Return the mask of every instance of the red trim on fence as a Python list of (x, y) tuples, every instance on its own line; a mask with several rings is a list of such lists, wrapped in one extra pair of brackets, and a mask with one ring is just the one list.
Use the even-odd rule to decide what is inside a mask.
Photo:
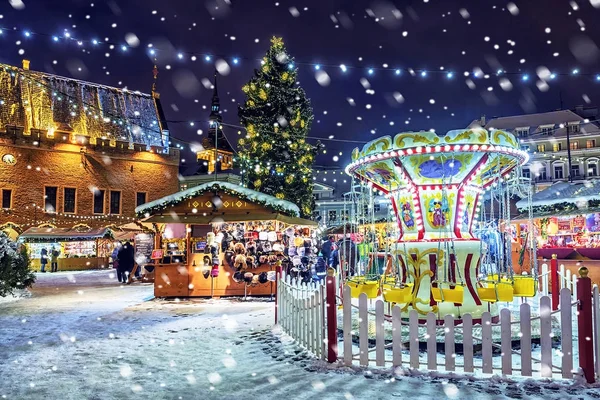
[(276, 269), (275, 291), (275, 313), (274, 311), (275, 319), (275, 324), (279, 323), (278, 322), (278, 308), (279, 304), (278, 293), (278, 287), (279, 281), (282, 277), (282, 269), (281, 262), (278, 262)]
[(333, 269), (329, 269), (327, 278), (326, 279), (326, 297), (325, 301), (327, 321), (327, 360), (330, 364), (336, 362), (338, 357), (338, 341), (337, 322), (336, 287), (336, 281)]
[(588, 269), (582, 266), (579, 270), (580, 277), (577, 282), (578, 315), (578, 336), (579, 364), (588, 383), (595, 383), (594, 358), (594, 347), (592, 321), (593, 316), (592, 297), (592, 287), (591, 280), (588, 276)]
[(550, 265), (551, 265), (550, 275), (551, 283), (551, 292), (552, 306), (552, 310), (555, 311), (559, 309), (559, 294), (560, 290), (559, 286), (558, 269), (558, 264), (557, 255), (553, 253)]

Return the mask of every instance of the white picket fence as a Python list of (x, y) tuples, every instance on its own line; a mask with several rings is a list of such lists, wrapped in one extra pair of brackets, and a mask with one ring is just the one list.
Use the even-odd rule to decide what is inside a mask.
[[(349, 288), (345, 287), (343, 299), (343, 360), (346, 365), (357, 363), (362, 366), (375, 365), (449, 371), (480, 372), (486, 374), (499, 373), (507, 375), (572, 378), (574, 361), (573, 305), (570, 291), (565, 288), (560, 292), (561, 309), (553, 314), (551, 310), (551, 299), (546, 296), (540, 297), (539, 316), (532, 317), (530, 303), (520, 304), (518, 319), (514, 320), (510, 310), (505, 308), (500, 311), (500, 322), (494, 325), (490, 313), (483, 313), (480, 336), (474, 333), (473, 319), (470, 314), (463, 315), (461, 325), (455, 325), (455, 319), (450, 315), (445, 316), (443, 325), (436, 325), (436, 314), (430, 313), (425, 316), (426, 323), (419, 324), (419, 314), (414, 310), (409, 313), (408, 321), (402, 320), (400, 306), (393, 306), (391, 316), (384, 314), (384, 302), (380, 300), (375, 301), (375, 312), (369, 311), (369, 301), (364, 293), (358, 300), (358, 305), (353, 304)], [(539, 332), (540, 358), (532, 356), (533, 343), (532, 322), (539, 320)], [(555, 313), (560, 315), (560, 345), (552, 345), (552, 317)], [(513, 349), (514, 330), (518, 330), (519, 350)], [(438, 352), (438, 339), (443, 335), (443, 352)], [(461, 355), (456, 352), (456, 342), (462, 343)], [(426, 350), (419, 349), (420, 342), (426, 342)], [(475, 348), (481, 348), (480, 355), (475, 354)], [(556, 354), (560, 354), (560, 362), (555, 362)], [(500, 350), (500, 354), (495, 356), (494, 349)], [(518, 329), (513, 329), (512, 325), (518, 325)], [(494, 329), (500, 333), (493, 335)]]
[(277, 291), (278, 323), (284, 332), (294, 338), (296, 342), (321, 359), (326, 359), (325, 340), (326, 336), (325, 313), (325, 287), (321, 284), (312, 283), (304, 284), (298, 280), (292, 279), (288, 276), (283, 276), (278, 280)]
[[(529, 377), (571, 379), (578, 368), (577, 300), (565, 283), (574, 281), (564, 279), (564, 287), (560, 290), (560, 309), (553, 312), (550, 297), (542, 296), (521, 304), (513, 303), (511, 308), (501, 308), (498, 322), (494, 324), (490, 313), (484, 313), (480, 323), (475, 323), (469, 314), (462, 315), (460, 324), (450, 315), (445, 316), (442, 325), (436, 324), (436, 314), (419, 315), (414, 309), (403, 320), (400, 308), (379, 300), (369, 300), (364, 294), (358, 299), (352, 299), (349, 287), (345, 287), (343, 299), (337, 299), (344, 307), (335, 310), (339, 317), (334, 324), (326, 319), (326, 293), (324, 284), (304, 284), (283, 275), (278, 281), (277, 290), (278, 323), (283, 331), (321, 360), (327, 359), (327, 326), (337, 327), (343, 341), (339, 347), (339, 358), (345, 365), (409, 367), (415, 369), (449, 371)], [(593, 287), (593, 334), (596, 378), (600, 378), (600, 296), (598, 286)]]

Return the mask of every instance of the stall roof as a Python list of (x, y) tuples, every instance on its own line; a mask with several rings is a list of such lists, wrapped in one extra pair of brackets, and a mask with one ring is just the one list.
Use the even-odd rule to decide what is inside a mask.
[(310, 226), (316, 226), (319, 224), (314, 221), (301, 218), (288, 216), (280, 213), (273, 213), (266, 218), (265, 219), (265, 214), (257, 215), (251, 213), (249, 214), (227, 215), (223, 216), (219, 215), (208, 215), (204, 216), (199, 214), (182, 217), (175, 215), (168, 214), (164, 215), (155, 215), (149, 216), (146, 220), (147, 222), (168, 223), (177, 223), (196, 224), (200, 225), (221, 222), (242, 222), (262, 220), (267, 220), (279, 221), (283, 223), (291, 225)]
[(33, 227), (28, 229), (19, 236), (19, 239), (26, 242), (54, 242), (77, 241), (93, 240), (97, 239), (114, 237), (111, 230), (106, 228), (91, 229), (87, 231), (74, 230), (70, 228), (45, 228)]
[[(572, 203), (580, 207), (585, 208), (589, 200), (600, 200), (600, 180), (590, 180), (576, 183), (561, 182), (557, 183), (539, 192), (535, 193), (532, 197), (532, 206), (549, 206), (562, 203)], [(523, 209), (527, 207), (527, 200), (526, 198), (515, 203), (519, 209)]]
[[(299, 216), (299, 208), (293, 203), (228, 182), (210, 182), (181, 191), (150, 202), (137, 207), (135, 211), (140, 218), (145, 217), (144, 221), (151, 221), (146, 214), (152, 215), (152, 214), (177, 205), (192, 198), (203, 194), (207, 192), (222, 191), (233, 195), (250, 202), (262, 205), (276, 212), (295, 217)], [(183, 221), (174, 221), (178, 223)]]

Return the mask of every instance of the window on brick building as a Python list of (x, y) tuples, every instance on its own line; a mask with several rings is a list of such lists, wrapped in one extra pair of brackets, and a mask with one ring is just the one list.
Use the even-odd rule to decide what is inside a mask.
[(47, 212), (53, 213), (57, 211), (57, 192), (58, 188), (56, 187), (47, 186), (45, 189), (44, 203), (45, 205), (44, 209)]
[(68, 213), (75, 213), (76, 207), (76, 189), (74, 188), (64, 188), (63, 205), (63, 212)]
[(4, 209), (8, 209), (12, 208), (12, 190), (10, 189), (2, 189), (2, 208)]
[(121, 192), (119, 191), (110, 191), (110, 214), (120, 214), (121, 212)]
[(137, 192), (136, 195), (136, 207), (137, 207), (146, 203), (146, 196), (147, 196), (146, 192)]
[(105, 191), (106, 190), (101, 190), (97, 189), (94, 191), (94, 195), (93, 212), (96, 214), (100, 214), (104, 213)]

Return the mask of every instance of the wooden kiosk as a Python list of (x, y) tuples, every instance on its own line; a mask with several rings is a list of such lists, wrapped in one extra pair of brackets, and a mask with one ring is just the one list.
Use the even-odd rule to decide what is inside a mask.
[[(154, 293), (156, 297), (208, 297), (258, 295), (271, 295), (275, 293), (274, 282), (235, 282), (234, 275), (240, 268), (227, 261), (225, 244), (217, 242), (217, 259), (206, 252), (211, 236), (223, 229), (233, 227), (244, 234), (240, 242), (255, 240), (259, 242), (257, 229), (269, 230), (269, 237), (285, 243), (284, 231), (299, 230), (309, 232), (311, 228), (317, 226), (316, 222), (299, 218), (299, 208), (292, 203), (230, 183), (215, 181), (191, 188), (137, 207), (135, 212), (142, 221), (155, 224), (159, 233), (156, 237), (156, 250), (155, 272)], [(242, 270), (256, 275), (271, 271), (271, 277), (275, 270), (274, 262), (258, 262)]]

